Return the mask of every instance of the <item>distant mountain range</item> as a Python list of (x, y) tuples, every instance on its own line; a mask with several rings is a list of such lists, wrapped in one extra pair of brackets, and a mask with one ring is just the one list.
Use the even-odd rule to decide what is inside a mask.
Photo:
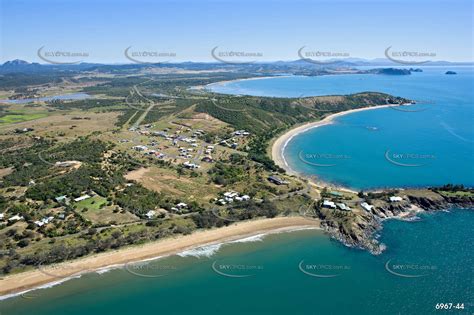
[(313, 62), (310, 60), (278, 61), (241, 64), (229, 64), (218, 62), (190, 62), (168, 63), (144, 64), (113, 64), (91, 63), (67, 64), (58, 65), (56, 64), (48, 64), (32, 63), (22, 60), (17, 59), (6, 62), (0, 66), (0, 74), (21, 72), (25, 73), (42, 72), (49, 72), (102, 71), (123, 70), (130, 70), (154, 67), (171, 67), (198, 70), (213, 69), (217, 67), (225, 69), (245, 69), (253, 71), (257, 70), (266, 71), (270, 70), (287, 71), (294, 69), (320, 69), (351, 68), (364, 66), (371, 67), (398, 67), (441, 66), (473, 66), (474, 62), (429, 61), (418, 65), (400, 64), (384, 58), (379, 58), (370, 60), (359, 58), (346, 58), (342, 59), (337, 59), (327, 60), (323, 63)]

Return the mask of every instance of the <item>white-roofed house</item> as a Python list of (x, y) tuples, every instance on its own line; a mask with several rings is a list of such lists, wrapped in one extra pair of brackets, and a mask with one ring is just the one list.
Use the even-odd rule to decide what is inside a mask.
[(178, 209), (187, 208), (187, 204), (182, 202), (178, 203), (176, 206)]
[(148, 219), (152, 219), (156, 214), (156, 211), (152, 210), (148, 211), (145, 215)]
[(366, 209), (365, 210), (370, 212), (374, 206), (367, 203), (368, 202), (364, 202), (362, 203), (361, 204), (362, 208)]
[(67, 197), (66, 195), (61, 195), (63, 196), (59, 196), (54, 199), (58, 202), (61, 202), (66, 201)]
[(84, 195), (74, 199), (75, 202), (79, 202), (83, 200), (85, 200), (91, 198), (91, 196), (86, 194), (87, 195)]
[(8, 220), (11, 221), (18, 221), (23, 219), (23, 216), (19, 216), (17, 213), (17, 215), (13, 215), (15, 216), (9, 218)]
[(338, 208), (342, 210), (347, 211), (351, 210), (350, 207), (349, 207), (343, 203), (338, 203), (336, 204)]
[(336, 207), (335, 203), (331, 201), (327, 200), (324, 200), (323, 203), (323, 207), (335, 209)]

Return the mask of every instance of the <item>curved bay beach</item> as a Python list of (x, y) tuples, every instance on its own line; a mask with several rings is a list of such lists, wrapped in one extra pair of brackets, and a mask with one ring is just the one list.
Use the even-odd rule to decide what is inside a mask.
[[(316, 121), (303, 124), (285, 132), (274, 140), (271, 146), (271, 155), (274, 162), (279, 166), (285, 170), (288, 174), (301, 177), (305, 175), (297, 172), (290, 167), (285, 158), (284, 153), (287, 144), (296, 136), (311, 129), (332, 124), (335, 118), (346, 115), (362, 111), (379, 109), (393, 106), (395, 105), (380, 105), (378, 106), (373, 106), (354, 109), (336, 113), (327, 116), (321, 120)], [(324, 185), (325, 186), (335, 186), (333, 185), (319, 180), (316, 184), (311, 178), (310, 182), (318, 186)], [(348, 188), (338, 187), (337, 188), (352, 192), (356, 192)]]

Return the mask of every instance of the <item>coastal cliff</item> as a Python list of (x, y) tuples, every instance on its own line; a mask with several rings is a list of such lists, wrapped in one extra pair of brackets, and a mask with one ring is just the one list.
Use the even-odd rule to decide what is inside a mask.
[(400, 202), (391, 202), (387, 200), (387, 196), (393, 194), (393, 191), (387, 191), (376, 193), (369, 193), (364, 195), (361, 201), (365, 200), (370, 202), (374, 206), (370, 211), (362, 210), (346, 215), (335, 215), (333, 210), (323, 208), (319, 208), (317, 213), (322, 223), (322, 227), (335, 239), (339, 240), (347, 246), (367, 250), (374, 254), (380, 254), (385, 249), (385, 245), (380, 243), (376, 238), (377, 233), (383, 228), (382, 222), (387, 219), (416, 220), (419, 213), (447, 210), (454, 208), (474, 208), (474, 189), (461, 189), (455, 190), (443, 188), (420, 189), (414, 190), (403, 190), (397, 191), (397, 195), (404, 197)]

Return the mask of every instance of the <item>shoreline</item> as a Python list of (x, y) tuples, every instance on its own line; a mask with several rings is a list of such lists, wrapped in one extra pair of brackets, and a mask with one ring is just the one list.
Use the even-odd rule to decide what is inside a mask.
[[(182, 235), (140, 245), (126, 247), (118, 250), (110, 251), (52, 265), (7, 276), (0, 280), (0, 300), (7, 299), (33, 290), (55, 285), (71, 279), (79, 277), (83, 274), (104, 271), (111, 269), (120, 268), (129, 263), (154, 260), (174, 255), (187, 250), (209, 245), (224, 244), (262, 234), (266, 235), (271, 234), (294, 231), (304, 229), (320, 229), (320, 221), (301, 217), (278, 217), (269, 219), (260, 219), (235, 223), (225, 227), (196, 231), (188, 235)], [(53, 271), (46, 271), (49, 267)]]
[[(325, 117), (321, 120), (305, 123), (297, 126), (285, 132), (271, 141), (270, 148), (271, 157), (275, 164), (279, 166), (285, 170), (287, 174), (300, 178), (305, 179), (312, 185), (318, 188), (322, 188), (326, 187), (352, 193), (357, 193), (359, 192), (349, 187), (339, 185), (321, 180), (322, 179), (315, 180), (315, 176), (311, 177), (293, 170), (288, 164), (284, 156), (283, 152), (289, 142), (294, 137), (299, 134), (318, 127), (332, 124), (335, 118), (357, 112), (397, 106), (397, 104), (384, 104), (353, 109), (332, 114)], [(283, 75), (279, 76), (271, 76), (255, 77), (235, 79), (225, 80), (193, 87), (194, 88), (200, 90), (204, 90), (208, 92), (227, 95), (227, 93), (217, 92), (208, 89), (209, 86), (216, 85), (224, 85), (230, 82), (237, 82), (251, 80), (257, 80), (275, 78), (280, 78), (300, 76), (305, 76), (303, 75)], [(413, 105), (413, 103), (401, 104), (405, 106)], [(402, 187), (398, 189), (406, 189), (411, 187)], [(330, 75), (336, 75), (339, 73), (327, 74)], [(240, 95), (238, 94), (228, 94), (231, 95)], [(344, 75), (348, 73), (340, 73)], [(314, 98), (318, 96), (310, 96)]]
[(230, 94), (218, 92), (213, 91), (209, 89), (209, 86), (213, 86), (224, 85), (227, 83), (234, 82), (238, 82), (250, 80), (260, 80), (265, 79), (280, 78), (293, 77), (297, 75), (276, 75), (272, 76), (266, 75), (267, 76), (254, 77), (235, 79), (224, 80), (206, 84), (204, 85), (193, 86), (192, 88), (196, 90), (203, 90), (212, 93), (230, 95), (240, 95), (238, 94)]
[(284, 156), (284, 151), (287, 145), (295, 136), (312, 129), (332, 124), (335, 118), (354, 113), (363, 111), (372, 110), (391, 107), (395, 105), (392, 104), (385, 105), (380, 105), (358, 108), (340, 112), (329, 115), (320, 120), (303, 124), (291, 129), (274, 139), (271, 144), (271, 158), (277, 165), (285, 170), (287, 174), (306, 179), (312, 184), (318, 187), (329, 187), (353, 193), (357, 193), (358, 192), (348, 187), (334, 185), (334, 184), (323, 181), (319, 179), (317, 181), (294, 170), (290, 167)]

